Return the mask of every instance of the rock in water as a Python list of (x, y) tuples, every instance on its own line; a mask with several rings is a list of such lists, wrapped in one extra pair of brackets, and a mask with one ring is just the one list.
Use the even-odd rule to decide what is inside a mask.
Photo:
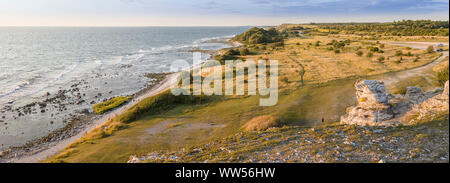
[(386, 88), (383, 82), (375, 80), (365, 80), (356, 83), (355, 86), (358, 105), (347, 109), (347, 114), (341, 117), (341, 124), (342, 124), (370, 125), (368, 126), (381, 125), (377, 123), (392, 119), (394, 116), (391, 109), (388, 98), (388, 94), (386, 92)]

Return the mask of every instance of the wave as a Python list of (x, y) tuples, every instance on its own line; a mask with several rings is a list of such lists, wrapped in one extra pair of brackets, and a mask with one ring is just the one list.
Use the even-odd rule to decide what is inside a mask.
[[(46, 81), (46, 86), (44, 86), (32, 91), (28, 91), (30, 92), (26, 94), (23, 96), (28, 96), (39, 92), (51, 86), (56, 82), (63, 78), (66, 75), (72, 72), (79, 66), (81, 62), (79, 61), (68, 69), (62, 72), (54, 79), (50, 81)], [(36, 75), (26, 80), (22, 83), (18, 85), (13, 89), (4, 94), (0, 94), (0, 98), (1, 98), (12, 95), (13, 94), (23, 89), (28, 86), (31, 86), (36, 83), (34, 82), (38, 79), (43, 77), (39, 74)]]
[[(146, 49), (139, 49), (135, 52), (128, 53), (124, 55), (120, 56), (116, 56), (116, 62), (106, 62), (102, 59), (94, 60), (97, 66), (94, 69), (101, 67), (108, 63), (108, 65), (114, 65), (122, 63), (140, 61), (144, 61), (148, 57), (155, 54), (162, 54), (173, 51), (181, 51), (189, 49), (194, 49), (199, 48), (203, 44), (212, 43), (213, 40), (224, 41), (235, 36), (233, 35), (225, 35), (227, 36), (207, 37), (196, 40), (189, 44), (175, 45), (167, 45), (159, 47), (153, 47)], [(51, 86), (60, 80), (64, 77), (72, 72), (80, 66), (81, 62), (79, 61), (67, 69), (63, 71), (50, 81), (45, 81), (46, 85), (35, 90), (26, 95), (26, 96), (34, 94), (42, 91)], [(37, 79), (42, 77), (39, 75), (32, 77), (24, 82), (18, 85), (13, 89), (3, 94), (0, 94), (0, 98), (4, 97), (9, 96), (19, 91), (28, 86), (32, 85)], [(164, 65), (161, 65), (157, 67), (168, 67)]]
[(26, 87), (27, 86), (32, 85), (37, 79), (41, 78), (41, 75), (39, 74), (37, 74), (27, 79), (20, 84), (18, 85), (13, 89), (3, 94), (0, 94), (0, 98), (4, 97), (9, 96), (22, 89)]

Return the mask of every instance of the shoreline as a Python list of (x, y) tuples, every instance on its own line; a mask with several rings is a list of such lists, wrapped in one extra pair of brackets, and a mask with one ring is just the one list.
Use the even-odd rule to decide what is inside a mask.
[[(89, 115), (88, 120), (89, 122), (76, 127), (74, 128), (78, 129), (81, 128), (81, 130), (77, 131), (76, 134), (69, 137), (64, 138), (64, 134), (59, 134), (62, 135), (62, 139), (59, 139), (53, 142), (46, 143), (44, 142), (35, 142), (34, 147), (27, 147), (27, 145), (11, 148), (15, 150), (13, 150), (4, 158), (0, 160), (0, 162), (15, 163), (36, 163), (45, 160), (46, 158), (55, 154), (62, 150), (83, 136), (90, 131), (101, 125), (110, 119), (124, 112), (139, 102), (143, 99), (150, 97), (159, 93), (169, 88), (174, 81), (178, 75), (178, 73), (167, 74), (164, 79), (157, 84), (149, 88), (145, 88), (141, 91), (136, 93), (136, 97), (134, 98), (128, 103), (109, 112), (99, 116), (93, 114)], [(51, 136), (52, 134), (48, 135)]]
[[(36, 163), (45, 160), (46, 158), (56, 154), (92, 130), (118, 115), (124, 112), (139, 102), (143, 99), (153, 96), (169, 88), (175, 81), (179, 73), (164, 73), (166, 74), (165, 78), (155, 85), (149, 86), (146, 87), (132, 95), (133, 99), (129, 102), (111, 111), (101, 115), (96, 115), (92, 113), (88, 114), (81, 114), (73, 123), (69, 123), (62, 128), (54, 131), (43, 137), (32, 140), (21, 146), (14, 147), (10, 147), (4, 151), (0, 151), (0, 163), (6, 162), (7, 163)], [(235, 41), (230, 41), (231, 39), (223, 43), (230, 45), (232, 48), (244, 45)], [(219, 54), (222, 49), (211, 50), (210, 57), (209, 59), (214, 58), (214, 55)], [(155, 73), (147, 73), (151, 75)], [(191, 66), (190, 69), (195, 66)]]

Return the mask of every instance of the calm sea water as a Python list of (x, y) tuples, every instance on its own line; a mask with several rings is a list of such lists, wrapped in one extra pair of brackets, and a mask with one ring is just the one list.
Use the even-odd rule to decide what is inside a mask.
[[(65, 126), (62, 122), (67, 115), (75, 110), (90, 108), (88, 104), (73, 106), (67, 111), (56, 113), (49, 112), (20, 116), (3, 108), (8, 105), (13, 108), (20, 107), (34, 101), (40, 101), (47, 92), (53, 94), (62, 89), (69, 89), (74, 83), (82, 83), (80, 92), (86, 95), (86, 100), (91, 101), (98, 92), (102, 91), (104, 98), (121, 95), (130, 95), (145, 87), (149, 79), (141, 76), (146, 73), (169, 71), (170, 63), (178, 58), (192, 62), (192, 53), (187, 50), (200, 49), (214, 50), (230, 46), (213, 40), (225, 40), (248, 29), (248, 27), (156, 27), (86, 28), (22, 27), (0, 27), (0, 145), (0, 149), (12, 145), (19, 145), (31, 139), (45, 135), (53, 130)], [(55, 124), (49, 125), (49, 121), (54, 121)], [(203, 55), (205, 59), (209, 55)]]

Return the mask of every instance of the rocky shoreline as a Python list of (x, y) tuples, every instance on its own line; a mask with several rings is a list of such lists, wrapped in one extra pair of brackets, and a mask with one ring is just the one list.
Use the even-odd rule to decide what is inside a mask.
[[(8, 162), (30, 156), (46, 150), (55, 145), (80, 133), (92, 125), (94, 121), (98, 120), (110, 113), (95, 115), (91, 109), (84, 109), (82, 110), (78, 110), (76, 114), (69, 114), (70, 118), (63, 121), (64, 126), (54, 131), (43, 137), (30, 141), (24, 145), (15, 147), (10, 147), (6, 150), (0, 151), (0, 162)], [(12, 111), (17, 111), (19, 116), (23, 116), (27, 114), (36, 113), (37, 108), (33, 110), (33, 106), (39, 106), (42, 114), (49, 111), (52, 109), (44, 109), (48, 106), (57, 105), (54, 109), (58, 111), (66, 111), (68, 105), (76, 105), (87, 104), (94, 105), (96, 101), (86, 101), (82, 98), (86, 95), (81, 93), (79, 87), (82, 83), (86, 84), (84, 80), (79, 83), (72, 85), (70, 89), (66, 90), (60, 90), (53, 98), (49, 92), (44, 96), (42, 96), (47, 98), (41, 102), (34, 102), (18, 108), (14, 109), (9, 105), (0, 111), (3, 114), (5, 110)], [(165, 77), (174, 73), (148, 73), (141, 76), (150, 79), (149, 83), (142, 89), (130, 96), (134, 99), (144, 95), (149, 91), (152, 90), (154, 86), (161, 84)], [(211, 55), (210, 59), (215, 55), (220, 53), (221, 49), (217, 50), (203, 50), (199, 52), (205, 52)], [(242, 44), (236, 42), (224, 41), (234, 47), (240, 47)], [(75, 100), (65, 105), (64, 101), (71, 98)], [(101, 98), (103, 94), (101, 93), (96, 93), (95, 98)], [(132, 65), (121, 65), (120, 68), (128, 68)], [(103, 98), (103, 101), (108, 100), (108, 98)], [(192, 51), (200, 51), (198, 50), (189, 50)], [(111, 94), (112, 90), (107, 93)], [(67, 94), (71, 94), (68, 97)]]
[[(70, 118), (62, 120), (65, 126), (54, 131), (43, 137), (30, 141), (23, 146), (11, 147), (0, 152), (0, 162), (8, 162), (12, 159), (19, 159), (22, 157), (26, 157), (43, 151), (62, 141), (82, 132), (96, 120), (107, 114), (99, 115), (92, 113), (91, 109), (83, 109), (85, 110), (78, 111), (74, 114), (69, 114)], [(45, 100), (41, 102), (34, 102), (18, 108), (13, 109), (9, 106), (5, 106), (4, 108), (10, 111), (17, 111), (18, 116), (24, 116), (29, 114), (36, 113), (38, 109), (43, 113), (53, 109), (59, 111), (63, 111), (67, 110), (67, 105), (79, 105), (86, 102), (79, 91), (78, 85), (72, 85), (70, 90), (61, 90), (53, 97), (49, 97), (51, 93), (48, 93)], [(133, 99), (144, 94), (162, 81), (169, 73), (148, 73), (142, 76), (150, 79), (149, 83), (144, 88), (132, 95)], [(66, 102), (75, 97), (77, 102)], [(101, 92), (95, 96), (97, 97), (102, 97)], [(91, 101), (90, 104), (95, 104), (95, 101)], [(49, 106), (57, 106), (52, 108)], [(54, 121), (50, 121), (51, 125)], [(102, 100), (108, 100), (106, 98)]]

